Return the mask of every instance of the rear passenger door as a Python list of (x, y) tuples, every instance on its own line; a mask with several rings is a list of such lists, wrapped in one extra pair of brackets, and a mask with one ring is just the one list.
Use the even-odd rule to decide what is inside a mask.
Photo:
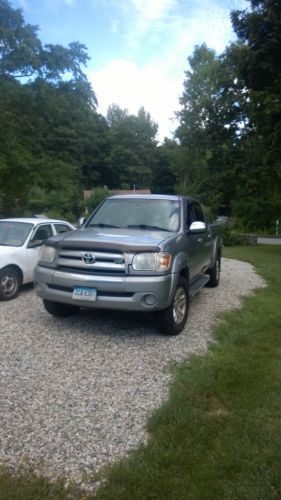
[(204, 273), (208, 267), (211, 251), (212, 242), (211, 239), (211, 235), (207, 225), (203, 211), (200, 204), (197, 201), (193, 200), (190, 204), (192, 222), (204, 222), (206, 225), (206, 230), (203, 231), (192, 236), (196, 236), (198, 245), (197, 249), (198, 253), (198, 258), (200, 266), (200, 272)]
[(187, 244), (186, 248), (187, 256), (189, 264), (190, 280), (191, 282), (198, 277), (201, 272), (201, 254), (200, 256), (201, 248), (201, 244), (199, 240), (199, 235), (190, 233), (189, 230), (190, 226), (194, 220), (194, 215), (191, 202), (187, 201), (185, 205), (185, 222), (186, 244)]

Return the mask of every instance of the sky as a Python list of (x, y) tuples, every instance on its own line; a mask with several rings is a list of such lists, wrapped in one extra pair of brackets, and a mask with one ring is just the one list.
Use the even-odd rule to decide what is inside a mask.
[(115, 103), (134, 115), (142, 105), (158, 125), (158, 138), (161, 142), (164, 137), (171, 137), (177, 125), (175, 112), (180, 109), (179, 98), (183, 91), (183, 84), (188, 65), (188, 59), (192, 54), (195, 46), (204, 43), (218, 53), (223, 52), (226, 46), (235, 39), (230, 20), (230, 11), (244, 9), (250, 4), (245, 0), (10, 0), (12, 8), (21, 8), (26, 22), (39, 26), (38, 35), (43, 43), (61, 44), (65, 46), (74, 41), (78, 41), (86, 46), (90, 60), (85, 71), (98, 99), (98, 112), (105, 115), (110, 104)]

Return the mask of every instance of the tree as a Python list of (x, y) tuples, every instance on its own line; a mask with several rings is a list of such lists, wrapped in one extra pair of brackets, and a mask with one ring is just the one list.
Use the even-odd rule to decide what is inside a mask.
[(85, 202), (86, 207), (88, 211), (88, 212), (92, 212), (106, 197), (110, 196), (110, 191), (105, 187), (97, 186), (93, 191), (91, 195)]
[(163, 144), (159, 145), (157, 149), (157, 158), (155, 166), (152, 173), (152, 186), (153, 192), (158, 193), (175, 194), (176, 176), (175, 171), (179, 171), (179, 164), (181, 164), (180, 158), (181, 154), (181, 149), (178, 143), (174, 140), (169, 139), (165, 138)]
[(237, 85), (231, 68), (227, 65), (224, 56), (217, 56), (215, 52), (204, 45), (195, 47), (193, 55), (188, 59), (190, 68), (186, 73), (186, 78), (184, 84), (184, 91), (180, 101), (182, 109), (179, 113), (180, 125), (175, 133), (181, 145), (181, 159), (177, 168), (178, 185), (181, 192), (199, 196), (206, 205), (210, 206), (213, 211), (221, 211), (228, 214), (231, 208), (230, 203), (235, 191), (235, 156), (234, 152), (238, 137), (237, 138), (238, 123), (241, 118), (241, 111), (237, 106), (238, 99)]
[(158, 127), (151, 118), (150, 114), (145, 111), (143, 107), (139, 109), (137, 116), (129, 114), (127, 110), (123, 110), (117, 105), (113, 105), (108, 109), (107, 120), (109, 127), (109, 136), (111, 146), (109, 160), (109, 173), (108, 180), (105, 184), (112, 188), (121, 187), (131, 188), (134, 186), (140, 188), (150, 186), (152, 181), (152, 172), (156, 163), (156, 151), (157, 147), (156, 136)]
[[(250, 190), (255, 185), (254, 197), (245, 217), (253, 226), (261, 225), (269, 227), (281, 216), (281, 201), (280, 197), (281, 183), (281, 145), (280, 141), (281, 131), (281, 62), (280, 58), (281, 46), (281, 3), (275, 0), (251, 0), (251, 10), (237, 11), (232, 12), (232, 22), (240, 44), (243, 48), (244, 59), (236, 65), (239, 78), (243, 81), (248, 94), (250, 130), (247, 139), (247, 149), (251, 151), (242, 174), (245, 182), (239, 188), (240, 195), (248, 184)], [(240, 216), (243, 217), (243, 210), (237, 199), (236, 209)], [(244, 201), (248, 195), (245, 192)]]
[(38, 28), (25, 23), (21, 10), (14, 10), (8, 1), (0, 0), (0, 208), (3, 215), (32, 212), (47, 209), (74, 217), (79, 210), (79, 199), (83, 186), (101, 175), (104, 161), (100, 152), (105, 141), (103, 132), (107, 130), (105, 120), (96, 113), (96, 100), (95, 95), (82, 70), (88, 59), (85, 47), (75, 41), (66, 48), (58, 45), (42, 45), (37, 35)]
[(37, 34), (39, 27), (25, 23), (21, 9), (13, 9), (8, 0), (0, 0), (0, 77), (24, 78), (31, 77), (39, 77), (48, 80), (58, 81), (67, 73), (72, 75), (75, 80), (86, 81), (86, 77), (81, 68), (81, 66), (86, 64), (89, 58), (85, 46), (77, 42), (71, 42), (67, 48), (60, 45), (47, 44), (43, 46)]

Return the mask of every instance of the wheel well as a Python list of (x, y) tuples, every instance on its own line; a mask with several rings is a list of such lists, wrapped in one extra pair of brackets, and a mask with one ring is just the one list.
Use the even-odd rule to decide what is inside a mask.
[(180, 275), (181, 276), (186, 280), (188, 286), (189, 284), (189, 269), (187, 268), (185, 268), (181, 270)]
[(23, 280), (23, 273), (20, 267), (16, 266), (18, 265), (11, 264), (11, 265), (6, 266), (0, 270), (2, 271), (7, 268), (15, 270), (19, 274), (20, 280), (20, 285), (22, 284)]

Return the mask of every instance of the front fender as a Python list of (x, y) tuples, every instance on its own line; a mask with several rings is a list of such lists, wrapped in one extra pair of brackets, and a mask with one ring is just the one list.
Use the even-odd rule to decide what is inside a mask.
[(182, 252), (181, 252), (174, 257), (173, 261), (172, 268), (171, 272), (173, 273), (180, 274), (182, 270), (188, 268), (189, 266), (188, 257), (186, 253)]

